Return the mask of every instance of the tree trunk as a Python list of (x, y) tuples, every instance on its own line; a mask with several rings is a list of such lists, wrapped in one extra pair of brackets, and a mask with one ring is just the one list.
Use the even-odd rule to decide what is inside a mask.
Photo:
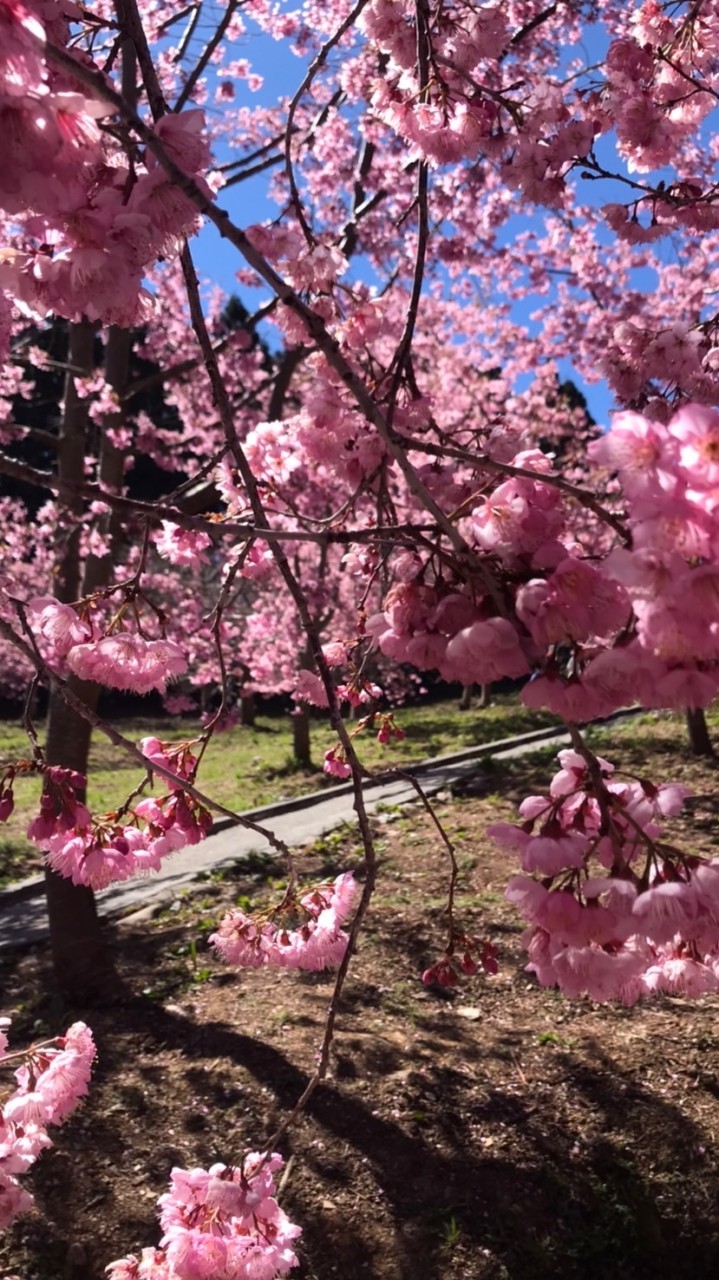
[[(91, 1001), (107, 997), (116, 981), (98, 916), (93, 892), (89, 888), (74, 885), (67, 879), (46, 868), (45, 883), (52, 955), (56, 981), (63, 994), (74, 1003)], [(91, 728), (84, 719), (68, 708), (61, 696), (53, 691), (49, 704), (46, 755), (49, 763), (86, 772)], [(92, 705), (96, 691), (94, 686), (73, 680), (73, 691)]]
[(462, 691), (458, 705), (458, 709), (461, 711), (467, 711), (471, 709), (472, 703), (472, 697), (474, 688), (473, 684), (463, 685)]
[(254, 727), (256, 720), (256, 701), (254, 693), (240, 695), (240, 725), (247, 727)]
[[(77, 517), (82, 511), (82, 504), (71, 485), (84, 477), (84, 459), (89, 450), (89, 419), (85, 402), (78, 395), (71, 372), (65, 382), (62, 426), (58, 450), (59, 507), (66, 517), (59, 527), (60, 550), (54, 596), (67, 604), (96, 591), (111, 581), (119, 524), (111, 512), (104, 517), (99, 527), (110, 547), (103, 556), (90, 555), (82, 571), (80, 559), (80, 523)], [(46, 869), (46, 891), (52, 953), (56, 979), (64, 995), (73, 1001), (105, 999), (117, 983), (91, 890), (74, 884)], [(67, 706), (61, 696), (53, 691), (49, 700), (46, 754), (49, 762), (87, 774), (91, 732), (90, 724)], [(129, 331), (110, 327), (105, 353), (105, 377), (120, 395), (127, 385), (132, 337)], [(124, 473), (124, 454), (110, 440), (106, 429), (122, 422), (123, 412), (120, 408), (113, 422), (108, 422), (99, 448), (98, 480), (105, 489), (120, 492)], [(68, 369), (89, 375), (94, 369), (95, 326), (86, 320), (69, 326)], [(136, 61), (130, 41), (123, 45), (123, 90), (132, 102), (135, 92)], [(71, 679), (72, 688), (93, 711), (97, 706), (100, 690), (98, 685)]]
[(712, 756), (714, 752), (704, 712), (701, 708), (687, 708), (686, 713), (686, 720), (691, 754), (699, 756)]
[(479, 694), (477, 704), (476, 703), (478, 709), (486, 709), (490, 704), (490, 686), (486, 684), (482, 684), (479, 688)]
[[(69, 881), (47, 868), (45, 878), (52, 953), (56, 979), (64, 995), (74, 1001), (96, 998), (107, 990), (112, 973), (92, 891)], [(72, 374), (66, 380), (62, 427), (58, 450), (59, 504), (61, 513), (58, 530), (59, 558), (54, 584), (56, 598), (67, 603), (78, 599), (80, 592), (79, 522), (75, 519), (80, 506), (69, 485), (83, 477), (87, 422), (86, 410), (75, 389)], [(91, 726), (67, 706), (60, 694), (53, 691), (49, 699), (46, 753), (48, 762), (86, 773)], [(71, 368), (90, 374), (94, 363), (94, 327), (87, 322), (70, 325), (68, 363)], [(97, 697), (96, 687), (73, 680), (74, 690), (93, 706)]]
[(305, 706), (298, 706), (291, 714), (293, 734), (293, 746), (294, 758), (299, 765), (307, 768), (311, 767), (310, 720), (309, 709)]

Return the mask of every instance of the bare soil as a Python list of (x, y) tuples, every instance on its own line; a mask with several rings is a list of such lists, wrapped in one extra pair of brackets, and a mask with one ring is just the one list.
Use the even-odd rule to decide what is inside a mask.
[[(490, 936), (500, 948), (500, 973), (450, 994), (422, 987), (418, 974), (442, 950), (447, 861), (427, 814), (418, 807), (376, 819), (381, 863), (379, 892), (347, 985), (330, 1075), (283, 1143), (287, 1174), (280, 1199), (302, 1228), (300, 1280), (644, 1280), (698, 1280), (715, 1275), (719, 1259), (719, 999), (661, 998), (633, 1009), (566, 1001), (524, 973), (518, 921), (502, 893), (512, 865), (483, 836), (487, 822), (511, 815), (521, 795), (545, 787), (552, 770), (542, 758), (478, 772), (470, 795), (442, 797), (437, 809), (456, 845), (461, 871), (458, 911), (468, 930)], [(15, 1036), (36, 1040), (81, 1016), (94, 1027), (100, 1054), (89, 1101), (56, 1135), (56, 1149), (41, 1157), (30, 1180), (38, 1210), (8, 1231), (0, 1256), (2, 1272), (28, 1280), (95, 1280), (108, 1262), (159, 1239), (154, 1207), (172, 1167), (227, 1162), (263, 1145), (301, 1092), (314, 1061), (333, 980), (331, 975), (234, 973), (215, 961), (205, 941), (225, 907), (279, 892), (277, 865), (257, 863), (206, 883), (159, 915), (116, 923), (107, 929), (120, 979), (103, 1008), (68, 1008), (54, 994), (44, 951), (3, 960), (4, 1012), (15, 1011)], [(676, 738), (659, 726), (652, 739), (626, 738), (611, 758), (644, 775), (659, 767), (693, 786), (699, 797), (672, 833), (694, 848), (713, 848), (716, 766), (678, 757)], [(358, 848), (344, 836), (331, 836), (302, 856), (308, 878), (358, 867)]]

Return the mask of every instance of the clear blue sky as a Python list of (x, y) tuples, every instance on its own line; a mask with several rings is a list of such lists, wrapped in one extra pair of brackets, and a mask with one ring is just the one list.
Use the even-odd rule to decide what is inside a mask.
[[(236, 57), (249, 57), (255, 71), (264, 77), (264, 85), (257, 93), (251, 93), (244, 81), (235, 81), (236, 106), (274, 105), (280, 96), (291, 97), (300, 83), (307, 64), (294, 55), (286, 42), (276, 42), (258, 31), (235, 45)], [(221, 241), (212, 226), (206, 226), (195, 241), (193, 247), (199, 274), (205, 280), (221, 286), (228, 293), (237, 293), (251, 309), (263, 298), (269, 296), (267, 290), (253, 291), (238, 283), (234, 275), (241, 263), (235, 250)], [(267, 171), (252, 179), (219, 193), (218, 202), (241, 227), (277, 216), (277, 206), (266, 197), (269, 175)], [(601, 423), (608, 423), (614, 399), (605, 383), (586, 385), (567, 359), (559, 364), (563, 375), (574, 380), (586, 396), (593, 416)], [(583, 202), (601, 205), (611, 200), (623, 198), (623, 190), (608, 190), (612, 184), (584, 182), (580, 192)], [(532, 330), (531, 313), (548, 300), (544, 297), (531, 298), (516, 301), (512, 317)], [(589, 63), (601, 61), (607, 38), (600, 29), (587, 30), (585, 49)], [(639, 288), (651, 289), (651, 273), (646, 272), (646, 279), (638, 274), (636, 283)], [(507, 239), (516, 233), (517, 225), (509, 224), (501, 235)], [(532, 217), (531, 213), (520, 218), (523, 226), (531, 225)], [(219, 152), (215, 159), (221, 163), (230, 157)], [(362, 273), (361, 261), (354, 264), (354, 274)], [(207, 109), (210, 116), (214, 105), (211, 100)]]

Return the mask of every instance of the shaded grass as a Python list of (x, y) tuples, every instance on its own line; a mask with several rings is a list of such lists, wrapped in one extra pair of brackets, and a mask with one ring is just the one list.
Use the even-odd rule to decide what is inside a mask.
[[(298, 765), (292, 756), (292, 729), (289, 716), (259, 716), (253, 728), (238, 726), (214, 736), (205, 754), (198, 781), (200, 788), (222, 805), (240, 812), (334, 784), (321, 770), (322, 758), (337, 739), (326, 721), (318, 719), (312, 723), (312, 754), (317, 766), (308, 769)], [(403, 729), (406, 737), (383, 748), (370, 728), (358, 733), (356, 740), (361, 760), (369, 769), (379, 770), (480, 744), (555, 723), (553, 717), (524, 708), (515, 697), (498, 696), (488, 708), (460, 713), (455, 702), (442, 702), (420, 707), (404, 708), (395, 713), (395, 723)], [(101, 814), (117, 808), (143, 777), (140, 768), (99, 734), (93, 734), (88, 774), (88, 803), (93, 813)], [(0, 885), (35, 872), (43, 860), (24, 835), (28, 822), (37, 810), (39, 786), (36, 778), (18, 780), (15, 785), (15, 810), (0, 839)], [(197, 722), (168, 719), (161, 721), (137, 718), (120, 725), (125, 736), (137, 742), (150, 734), (172, 742), (192, 739), (198, 732)], [(28, 755), (28, 742), (20, 723), (0, 721), (0, 765)], [(359, 727), (348, 721), (350, 732)]]

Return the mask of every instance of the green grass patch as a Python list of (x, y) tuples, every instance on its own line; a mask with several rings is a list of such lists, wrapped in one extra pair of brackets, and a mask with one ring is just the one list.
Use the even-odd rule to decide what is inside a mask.
[[(238, 726), (215, 736), (204, 755), (198, 785), (216, 801), (233, 810), (248, 810), (334, 784), (320, 769), (324, 754), (336, 741), (328, 722), (314, 719), (311, 729), (313, 768), (302, 768), (292, 756), (292, 730), (289, 716), (258, 716), (255, 727)], [(523, 708), (515, 697), (497, 696), (490, 707), (460, 713), (456, 701), (399, 709), (394, 720), (405, 732), (405, 738), (382, 747), (371, 728), (359, 732), (355, 740), (361, 760), (371, 771), (402, 765), (552, 724), (554, 718)], [(93, 813), (109, 812), (118, 807), (143, 776), (139, 767), (97, 732), (92, 739), (88, 775), (88, 802)], [(24, 835), (27, 824), (36, 811), (39, 787), (36, 777), (15, 782), (16, 808), (0, 839), (0, 886), (37, 870), (41, 860)], [(171, 719), (159, 721), (137, 718), (118, 725), (125, 736), (136, 742), (152, 734), (168, 742), (192, 739), (199, 731), (196, 723)], [(0, 722), (0, 766), (29, 755), (27, 738), (19, 722)], [(350, 732), (358, 726), (348, 722)]]

